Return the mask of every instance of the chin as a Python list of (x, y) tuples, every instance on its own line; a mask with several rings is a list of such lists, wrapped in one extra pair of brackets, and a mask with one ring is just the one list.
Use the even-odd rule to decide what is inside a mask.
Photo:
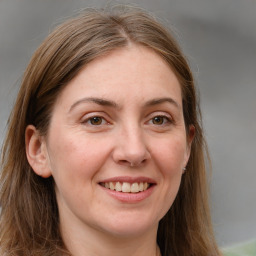
[(127, 217), (118, 218), (113, 221), (108, 225), (107, 226), (105, 222), (104, 230), (109, 233), (116, 237), (123, 238), (134, 237), (138, 236), (143, 235), (148, 232), (156, 232), (158, 227), (158, 221), (148, 220), (144, 217), (135, 217), (131, 218), (131, 216), (125, 216)]
[(128, 226), (130, 227), (120, 227), (113, 229), (109, 230), (108, 233), (109, 235), (110, 233), (113, 237), (126, 239), (127, 238), (134, 238), (139, 236), (144, 235), (147, 233), (151, 233), (154, 230), (157, 230), (157, 225), (155, 229), (152, 227), (139, 227), (133, 226), (135, 227)]

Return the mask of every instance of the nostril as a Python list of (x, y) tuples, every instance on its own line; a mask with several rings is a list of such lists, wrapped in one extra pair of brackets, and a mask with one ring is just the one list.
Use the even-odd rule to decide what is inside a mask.
[(125, 165), (131, 167), (136, 167), (146, 163), (147, 159), (143, 159), (143, 160), (138, 162), (137, 160), (137, 162), (135, 161), (121, 160), (117, 161), (120, 163), (118, 164)]
[(125, 160), (119, 160), (119, 164), (124, 165), (130, 166), (131, 164), (129, 161)]

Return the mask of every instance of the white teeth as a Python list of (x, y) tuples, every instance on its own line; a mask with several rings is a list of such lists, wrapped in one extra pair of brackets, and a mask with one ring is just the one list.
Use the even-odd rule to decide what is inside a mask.
[(144, 191), (148, 189), (149, 187), (149, 183), (145, 182), (141, 182), (137, 183), (138, 182), (133, 183), (123, 182), (105, 182), (107, 183), (102, 183), (103, 186), (108, 189), (113, 190), (120, 192), (129, 193), (136, 193)]
[(140, 182), (139, 187), (139, 191), (143, 191), (144, 189), (144, 187), (143, 182)]
[(131, 187), (130, 183), (124, 182), (122, 186), (122, 192), (126, 192), (127, 193), (131, 192)]
[(115, 186), (115, 190), (118, 191), (122, 191), (122, 186), (120, 182), (117, 182)]
[(148, 183), (144, 183), (143, 186), (143, 190), (146, 190), (148, 187)]
[(134, 193), (138, 193), (139, 191), (139, 187), (138, 183), (133, 183), (131, 186), (131, 192)]
[(116, 189), (115, 188), (114, 184), (112, 183), (114, 182), (110, 182), (109, 184), (109, 188), (112, 190)]

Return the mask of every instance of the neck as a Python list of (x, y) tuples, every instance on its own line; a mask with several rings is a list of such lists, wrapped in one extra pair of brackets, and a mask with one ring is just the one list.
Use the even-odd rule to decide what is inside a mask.
[(108, 256), (131, 256), (129, 255), (138, 256), (160, 256), (161, 254), (156, 242), (157, 231), (157, 227), (147, 232), (142, 233), (144, 234), (123, 237), (111, 235), (97, 230), (92, 229), (74, 230), (71, 229), (67, 230), (62, 229), (62, 235), (66, 246), (73, 256), (97, 256), (101, 255)]

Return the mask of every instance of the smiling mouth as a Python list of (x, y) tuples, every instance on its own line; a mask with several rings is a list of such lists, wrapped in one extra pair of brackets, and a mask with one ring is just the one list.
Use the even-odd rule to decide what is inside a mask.
[(118, 191), (116, 192), (131, 193), (137, 193), (145, 191), (149, 188), (152, 184), (151, 184), (147, 182), (136, 182), (132, 183), (126, 182), (101, 182), (100, 185), (108, 189)]

